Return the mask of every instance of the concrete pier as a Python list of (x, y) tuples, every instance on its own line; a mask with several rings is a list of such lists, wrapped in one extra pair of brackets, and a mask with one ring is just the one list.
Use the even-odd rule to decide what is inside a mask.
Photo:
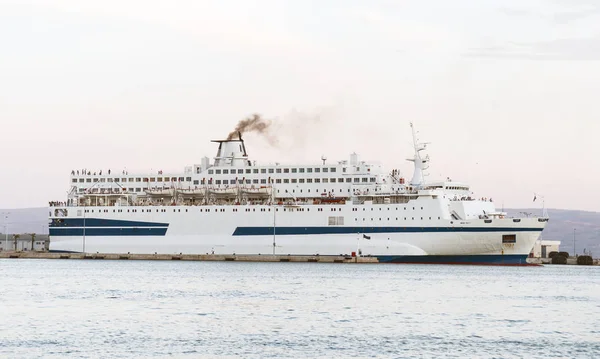
[(282, 255), (221, 255), (203, 254), (199, 255), (185, 254), (136, 254), (102, 253), (67, 253), (45, 252), (16, 252), (0, 252), (0, 258), (46, 259), (56, 259), (109, 260), (171, 260), (194, 261), (227, 261), (250, 262), (309, 262), (332, 263), (378, 263), (377, 258), (373, 257), (330, 256), (304, 256)]

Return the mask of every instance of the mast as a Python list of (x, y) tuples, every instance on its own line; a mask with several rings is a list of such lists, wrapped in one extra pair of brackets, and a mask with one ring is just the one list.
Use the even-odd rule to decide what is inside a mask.
[(413, 123), (411, 121), (410, 125), (412, 132), (413, 143), (414, 151), (414, 157), (406, 160), (414, 163), (414, 170), (413, 177), (410, 183), (411, 185), (419, 187), (425, 182), (425, 175), (424, 171), (428, 169), (429, 156), (427, 155), (423, 158), (420, 152), (426, 149), (427, 143), (423, 142), (419, 142), (414, 127)]

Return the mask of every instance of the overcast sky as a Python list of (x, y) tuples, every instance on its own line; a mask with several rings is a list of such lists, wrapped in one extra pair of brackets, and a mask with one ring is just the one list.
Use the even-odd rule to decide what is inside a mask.
[(263, 1), (21, 0), (0, 0), (0, 185), (0, 208), (44, 206), (50, 200), (65, 200), (71, 169), (178, 170), (216, 152), (212, 139), (224, 138), (239, 120), (255, 112), (275, 120), (279, 146), (273, 147), (258, 136), (246, 135), (249, 154), (259, 162), (318, 163), (323, 153), (330, 161), (346, 159), (355, 151), (365, 160), (380, 160), (388, 169), (399, 168), (409, 178), (412, 174), (411, 164), (403, 160), (411, 156), (409, 120), (414, 122), (423, 140), (430, 141), (430, 179), (448, 177), (470, 183), (477, 196), (492, 197), (500, 207), (531, 207), (534, 191), (544, 196), (548, 208), (598, 210), (600, 201), (600, 1), (449, 1), (267, 0)]

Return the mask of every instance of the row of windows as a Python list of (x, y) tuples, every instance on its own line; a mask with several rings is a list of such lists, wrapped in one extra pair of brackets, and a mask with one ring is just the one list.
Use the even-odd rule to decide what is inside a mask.
[[(425, 220), (425, 218), (424, 217), (420, 217), (420, 220)], [(376, 220), (377, 219), (371, 218), (369, 219), (372, 221)], [(404, 221), (408, 220), (407, 217), (404, 217)], [(397, 221), (400, 219), (397, 217), (394, 219)], [(411, 217), (411, 220), (415, 220), (415, 217)], [(355, 218), (355, 221), (358, 221), (359, 219), (360, 218)], [(366, 219), (367, 218), (362, 218), (362, 221), (365, 221)], [(432, 220), (432, 217), (427, 218), (430, 220)], [(381, 219), (383, 218), (378, 218), (379, 221), (383, 220)], [(438, 220), (441, 220), (441, 217), (438, 217)], [(390, 219), (388, 216), (387, 220), (390, 221)]]
[[(356, 177), (354, 178), (321, 178), (282, 179), (275, 179), (274, 183), (278, 184), (285, 183), (283, 184), (294, 183), (344, 183), (342, 182), (351, 183), (375, 183), (377, 178), (373, 177), (370, 178), (366, 177), (358, 178), (360, 177)], [(267, 179), (244, 179), (246, 180), (238, 179), (227, 179), (223, 180), (214, 180), (214, 184), (218, 185), (239, 184), (243, 184), (245, 180), (245, 184), (266, 184), (268, 183)], [(198, 185), (201, 181), (197, 180), (194, 180), (194, 185)], [(206, 181), (210, 184), (212, 184), (211, 180)], [(272, 179), (269, 183), (273, 183)], [(201, 183), (204, 184), (205, 180)]]
[[(145, 188), (125, 188), (128, 192), (132, 193), (135, 192), (140, 193), (149, 188), (147, 187), (143, 187)], [(288, 191), (288, 189), (285, 189), (283, 193), (296, 193), (296, 189), (292, 189), (291, 192)], [(332, 192), (332, 194), (335, 190), (336, 189), (323, 189), (323, 192)], [(84, 188), (80, 188), (78, 189), (79, 193), (83, 193), (87, 190)], [(315, 194), (316, 193), (320, 193), (318, 189), (314, 189)], [(309, 187), (306, 191), (310, 194), (311, 190)], [(299, 189), (299, 193), (303, 193), (303, 189)], [(344, 191), (341, 189), (338, 190), (341, 194)], [(281, 193), (281, 190), (277, 189), (277, 193)], [(350, 189), (347, 189), (347, 192), (350, 193)], [(374, 192), (377, 192), (377, 188), (375, 188)], [(118, 190), (117, 192), (113, 191), (112, 193), (118, 193)], [(221, 183), (216, 183), (217, 185)], [(252, 183), (256, 183), (258, 182), (254, 182)], [(109, 193), (111, 192), (107, 192), (107, 194)]]
[[(283, 211), (309, 212), (311, 208), (283, 208)], [(256, 208), (245, 208), (245, 212), (256, 212)], [(260, 212), (270, 212), (272, 208), (260, 208)], [(139, 211), (136, 209), (127, 209), (126, 212), (129, 213), (136, 213)], [(155, 212), (158, 213), (165, 213), (168, 211), (165, 209), (156, 209)], [(150, 213), (153, 211), (150, 209), (141, 209), (140, 212), (145, 213)], [(211, 212), (210, 208), (202, 208), (198, 211), (203, 212)], [(112, 212), (115, 213), (122, 213), (126, 210), (120, 209), (117, 210), (113, 209)], [(219, 209), (214, 209), (214, 212), (225, 212), (227, 211), (223, 208)], [(98, 210), (98, 213), (108, 213), (109, 211), (107, 208), (102, 210)], [(85, 213), (94, 213), (95, 210), (85, 210)], [(181, 213), (181, 209), (173, 209), (173, 212)], [(238, 212), (238, 208), (233, 208), (231, 212)], [(336, 211), (336, 208), (330, 208), (330, 211)], [(279, 207), (274, 210), (279, 212)], [(322, 212), (322, 207), (317, 210)], [(184, 212), (188, 212), (188, 209), (184, 209)], [(338, 210), (341, 211), (341, 208)]]
[[(274, 179), (275, 183), (344, 183), (342, 182), (351, 183), (376, 183), (376, 177), (355, 177), (353, 178), (322, 178), (278, 179)], [(107, 182), (163, 182), (163, 178), (124, 178), (121, 180), (118, 178), (85, 178), (73, 178), (72, 183), (85, 183), (98, 182), (102, 183)], [(180, 182), (184, 181), (191, 182), (193, 178), (189, 177), (175, 177), (169, 178), (165, 177), (164, 182)], [(256, 184), (260, 183), (263, 184), (267, 184), (267, 179), (246, 179), (244, 183), (248, 184), (252, 183)], [(215, 180), (215, 184), (235, 184), (237, 179), (223, 180)], [(201, 180), (194, 180), (192, 184), (196, 185), (200, 184)], [(238, 178), (237, 183), (242, 184), (242, 180)], [(211, 184), (211, 179), (207, 181)]]
[[(309, 212), (311, 208), (283, 208), (283, 211)], [(342, 211), (342, 208), (329, 207), (329, 210), (333, 212), (338, 211)], [(255, 212), (257, 208), (244, 208), (245, 212)], [(201, 208), (199, 212), (211, 212), (211, 208)], [(258, 208), (262, 212), (270, 212), (272, 208)], [(127, 213), (137, 213), (138, 209), (126, 209)], [(151, 213), (153, 209), (141, 209), (140, 212), (145, 213)], [(226, 212), (227, 209), (221, 208), (219, 209), (214, 209), (214, 212)], [(156, 212), (166, 213), (168, 209), (155, 209)], [(113, 209), (112, 212), (115, 213), (121, 213), (126, 210), (120, 209), (117, 210)], [(102, 210), (98, 210), (98, 213), (108, 213), (109, 211), (107, 208)], [(86, 213), (94, 213), (94, 209), (90, 210), (85, 210)], [(173, 209), (173, 212), (181, 212), (181, 209)], [(232, 211), (234, 212), (238, 212), (238, 208), (233, 208)], [(317, 211), (322, 212), (324, 208), (317, 208)], [(415, 219), (415, 217), (411, 217), (411, 221)], [(188, 208), (183, 211), (188, 212)], [(425, 217), (420, 217), (422, 221)], [(407, 220), (407, 217), (404, 217), (404, 220)], [(280, 209), (276, 208), (275, 210), (277, 211)], [(429, 216), (429, 220), (433, 219)], [(354, 207), (352, 211), (356, 210)], [(438, 220), (442, 218), (439, 216)], [(359, 220), (356, 217), (355, 220)]]
[(81, 183), (88, 182), (86, 183), (97, 182), (118, 182), (116, 183), (123, 182), (180, 182), (185, 181), (189, 182), (192, 181), (192, 177), (170, 177), (144, 178), (141, 177), (137, 178), (77, 178), (73, 178), (71, 183)]
[[(354, 208), (351, 210), (355, 211), (358, 211), (358, 208)], [(407, 207), (403, 207), (403, 210), (407, 210)], [(412, 210), (416, 210), (416, 207), (412, 207)], [(421, 210), (425, 209), (423, 208), (425, 207), (420, 207)], [(380, 206), (379, 210), (381, 211), (382, 209)], [(367, 210), (365, 209), (367, 208), (363, 208), (363, 211)], [(375, 208), (371, 208), (371, 211), (375, 210), (373, 209)], [(388, 207), (387, 210), (390, 210), (390, 207)], [(395, 210), (398, 210), (398, 207), (396, 207)]]
[[(325, 167), (323, 168), (317, 167), (315, 168), (265, 168), (257, 169), (259, 168), (247, 169), (212, 169), (208, 170), (208, 174), (244, 174), (248, 174), (255, 173), (253, 174), (263, 173), (261, 174), (270, 173), (314, 173), (329, 173), (327, 172), (335, 173), (337, 168), (333, 167), (329, 168)], [(345, 172), (346, 168), (343, 168), (343, 172)]]

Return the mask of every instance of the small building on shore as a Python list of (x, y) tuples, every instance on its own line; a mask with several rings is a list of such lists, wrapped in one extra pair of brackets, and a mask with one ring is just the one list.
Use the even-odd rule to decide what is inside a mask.
[(9, 234), (7, 235), (2, 233), (0, 236), (0, 251), (18, 251), (22, 252), (26, 251), (47, 252), (49, 249), (49, 238), (48, 234), (33, 234), (29, 233), (19, 234)]
[(549, 253), (554, 251), (558, 252), (561, 241), (545, 240), (536, 241), (532, 250), (529, 257), (536, 258), (548, 258)]

